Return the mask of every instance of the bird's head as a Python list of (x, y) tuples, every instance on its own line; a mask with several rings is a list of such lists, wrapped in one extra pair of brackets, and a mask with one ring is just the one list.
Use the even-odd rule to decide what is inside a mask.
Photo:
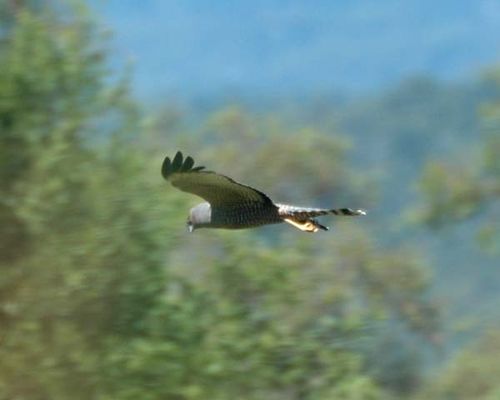
[(198, 228), (203, 227), (210, 225), (211, 221), (211, 208), (210, 203), (206, 202), (200, 204), (196, 206), (191, 209), (187, 221), (187, 227), (189, 232), (191, 232)]

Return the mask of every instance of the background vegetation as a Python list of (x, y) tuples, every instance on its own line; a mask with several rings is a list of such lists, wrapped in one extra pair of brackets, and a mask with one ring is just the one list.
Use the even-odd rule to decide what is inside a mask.
[[(495, 70), (466, 85), (445, 84), (426, 78), (412, 79), (378, 96), (340, 103), (326, 97), (305, 102), (278, 102), (264, 108), (252, 101), (218, 105), (189, 115), (170, 105), (158, 104), (154, 110), (143, 106), (130, 95), (127, 72), (111, 70), (105, 33), (81, 3), (30, 1), (0, 2), (0, 399), (412, 399), (493, 399), (500, 398), (499, 253), (500, 141), (499, 73)], [(201, 231), (189, 236), (184, 227), (187, 210), (199, 200), (172, 189), (161, 180), (159, 167), (163, 158), (179, 149), (193, 155), (199, 162), (261, 188), (278, 200), (313, 205), (350, 205), (370, 210), (368, 218), (331, 221), (332, 232), (309, 236), (285, 226), (272, 226), (250, 231)]]

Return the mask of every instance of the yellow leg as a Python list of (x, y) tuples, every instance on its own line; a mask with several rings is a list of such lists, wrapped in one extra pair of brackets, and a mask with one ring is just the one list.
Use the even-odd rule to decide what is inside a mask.
[(314, 233), (318, 231), (319, 229), (313, 222), (309, 221), (299, 222), (288, 218), (284, 218), (284, 221), (303, 231), (308, 232)]

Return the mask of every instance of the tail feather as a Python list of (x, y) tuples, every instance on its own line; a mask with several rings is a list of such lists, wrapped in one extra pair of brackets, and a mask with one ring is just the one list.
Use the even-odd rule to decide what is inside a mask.
[(339, 209), (333, 209), (329, 210), (329, 213), (336, 215), (359, 216), (364, 215), (366, 215), (366, 211), (359, 209), (355, 210), (348, 208), (341, 208)]
[(325, 209), (313, 208), (299, 207), (281, 204), (277, 204), (279, 211), (280, 215), (284, 217), (292, 217), (300, 219), (314, 218), (315, 217), (331, 214), (338, 216), (359, 216), (366, 215), (365, 211), (360, 209), (356, 210), (349, 208)]
[(354, 210), (349, 208), (329, 209), (320, 209), (299, 207), (281, 204), (276, 204), (279, 214), (283, 219), (286, 222), (305, 232), (310, 232), (314, 233), (319, 231), (320, 229), (327, 231), (329, 228), (320, 224), (315, 218), (316, 217), (330, 214), (351, 216), (366, 215), (366, 212), (362, 210)]

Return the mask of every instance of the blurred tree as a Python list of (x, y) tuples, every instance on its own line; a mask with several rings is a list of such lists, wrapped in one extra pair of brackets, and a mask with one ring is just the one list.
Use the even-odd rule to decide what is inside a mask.
[(424, 399), (433, 399), (466, 400), (470, 399), (485, 400), (494, 400), (500, 398), (500, 383), (498, 379), (500, 375), (500, 331), (494, 330), (487, 333), (475, 343), (467, 347), (454, 357), (448, 364), (446, 368), (428, 388), (425, 388), (419, 398)]
[[(499, 250), (500, 231), (498, 227), (500, 198), (500, 165), (498, 155), (500, 151), (500, 103), (498, 96), (500, 85), (500, 69), (486, 75), (487, 84), (495, 95), (478, 109), (482, 128), (478, 143), (466, 152), (460, 149), (460, 159), (450, 160), (432, 160), (427, 163), (419, 182), (419, 188), (424, 200), (420, 206), (414, 213), (414, 217), (428, 226), (438, 228), (470, 222), (468, 227), (478, 228), (477, 238), (481, 248), (492, 254), (494, 263)], [(497, 319), (498, 307), (484, 313), (480, 317), (487, 321), (479, 324), (478, 318), (474, 320), (473, 329), (475, 343), (468, 345), (449, 361), (441, 374), (433, 376), (428, 387), (424, 387), (419, 398), (426, 399), (497, 399), (500, 395), (500, 389), (497, 378), (500, 366), (499, 336)], [(479, 265), (467, 265), (468, 269), (473, 266), (475, 274), (484, 274), (488, 285), (482, 284), (480, 289), (486, 292), (489, 286), (496, 288), (498, 272), (490, 269), (484, 272), (478, 272)], [(474, 303), (474, 315), (481, 315), (481, 309)], [(498, 290), (492, 289), (496, 296)], [(498, 299), (494, 297), (495, 305)]]
[[(482, 226), (478, 234), (479, 243), (485, 248), (492, 250), (500, 237), (500, 233), (498, 229), (500, 189), (500, 164), (498, 155), (500, 151), (500, 102), (496, 99), (484, 104), (479, 111), (482, 119), (482, 144), (480, 149), (476, 146), (467, 150), (467, 154), (461, 154), (460, 159), (455, 162), (444, 160), (429, 161), (425, 167), (419, 182), (419, 187), (424, 199), (423, 203), (415, 213), (415, 217), (429, 226), (436, 227), (482, 215)], [(500, 73), (492, 72), (486, 78), (491, 86), (500, 90)]]
[(145, 171), (148, 167), (128, 143), (133, 139), (132, 132), (139, 128), (136, 107), (129, 101), (125, 85), (120, 81), (112, 83), (101, 46), (102, 34), (82, 7), (67, 7), (64, 3), (38, 2), (34, 9), (30, 2), (19, 2), (10, 10), (12, 27), (5, 35), (0, 58), (0, 219), (1, 273), (0, 278), (0, 399), (40, 399), (95, 398), (105, 392), (106, 371), (102, 369), (103, 361), (114, 349), (106, 344), (112, 335), (124, 339), (140, 331), (145, 309), (149, 309), (163, 290), (162, 254), (169, 241), (159, 235), (160, 222), (166, 216), (155, 206), (161, 201), (153, 196), (143, 196), (152, 183)]
[[(207, 324), (201, 354), (211, 354), (197, 370), (209, 369), (211, 378), (205, 381), (199, 375), (191, 377), (201, 393), (206, 393), (206, 382), (212, 382), (213, 398), (261, 398), (263, 393), (273, 394), (272, 398), (327, 398), (334, 393), (350, 393), (354, 397), (357, 389), (353, 382), (359, 380), (365, 382), (366, 394), (358, 398), (387, 398), (376, 385), (371, 373), (378, 377), (377, 363), (385, 356), (372, 347), (377, 334), (387, 335), (392, 320), (406, 321), (415, 331), (415, 323), (432, 330), (435, 314), (422, 309), (430, 304), (422, 297), (426, 279), (420, 275), (417, 268), (412, 276), (409, 258), (391, 263), (371, 245), (370, 240), (360, 232), (350, 232), (344, 226), (339, 233), (347, 237), (333, 244), (329, 239), (301, 240), (290, 235), (278, 244), (269, 245), (267, 240), (258, 239), (250, 233), (216, 232), (195, 238), (197, 251), (193, 254), (192, 241), (171, 251), (171, 273), (186, 284), (171, 288), (173, 297), (186, 304), (195, 290), (204, 293), (203, 297), (210, 305), (203, 317)], [(385, 389), (406, 392), (416, 388), (400, 387), (396, 369), (391, 376), (394, 380)], [(367, 351), (373, 356), (373, 364), (366, 362)], [(411, 378), (418, 379), (414, 372)]]

